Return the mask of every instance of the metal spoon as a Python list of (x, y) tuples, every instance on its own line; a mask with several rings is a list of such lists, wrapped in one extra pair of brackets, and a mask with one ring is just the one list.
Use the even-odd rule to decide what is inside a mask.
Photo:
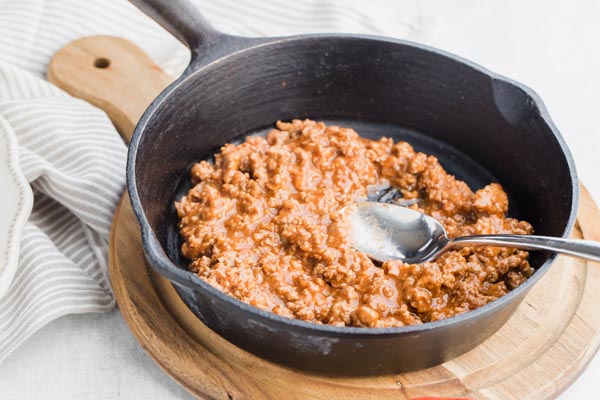
[(381, 262), (398, 259), (411, 264), (434, 260), (446, 251), (467, 246), (495, 246), (534, 250), (546, 250), (595, 261), (600, 261), (600, 242), (529, 235), (510, 235), (506, 234), (465, 236), (449, 239), (444, 227), (434, 218), (414, 210), (397, 205), (374, 202), (360, 202), (354, 206), (349, 215), (350, 225), (350, 238), (354, 247), (358, 250), (369, 255), (373, 259)]

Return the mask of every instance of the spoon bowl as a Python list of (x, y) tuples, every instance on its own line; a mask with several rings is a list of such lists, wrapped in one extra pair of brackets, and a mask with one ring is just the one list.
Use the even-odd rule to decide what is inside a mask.
[(418, 263), (433, 259), (438, 255), (440, 246), (444, 245), (449, 241), (444, 227), (432, 217), (409, 208), (386, 203), (370, 202), (361, 202), (350, 212), (350, 238), (355, 248), (377, 261), (384, 262), (391, 259), (399, 259), (407, 263)]

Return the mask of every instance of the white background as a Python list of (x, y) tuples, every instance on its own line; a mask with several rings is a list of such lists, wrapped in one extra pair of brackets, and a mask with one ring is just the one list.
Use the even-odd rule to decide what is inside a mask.
[[(497, 0), (493, 1), (471, 0), (399, 0), (371, 1), (354, 4), (360, 8), (385, 7), (388, 13), (438, 16), (440, 26), (431, 44), (471, 59), (495, 71), (525, 83), (539, 93), (573, 152), (581, 178), (596, 200), (600, 200), (599, 157), (597, 153), (600, 148), (600, 104), (597, 98), (600, 88), (600, 4), (596, 0), (560, 1)], [(0, 398), (5, 399), (186, 399), (192, 398), (160, 370), (146, 354), (130, 333), (117, 310), (107, 314), (64, 317), (43, 328), (0, 365)], [(596, 356), (586, 371), (560, 398), (567, 399), (589, 399), (591, 394), (600, 392), (600, 357)]]

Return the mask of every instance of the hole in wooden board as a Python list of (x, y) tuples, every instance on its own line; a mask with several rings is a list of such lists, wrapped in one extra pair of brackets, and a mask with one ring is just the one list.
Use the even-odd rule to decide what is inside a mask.
[(102, 69), (107, 68), (110, 64), (110, 60), (109, 60), (105, 58), (98, 58), (94, 61), (94, 65), (96, 68), (100, 68)]

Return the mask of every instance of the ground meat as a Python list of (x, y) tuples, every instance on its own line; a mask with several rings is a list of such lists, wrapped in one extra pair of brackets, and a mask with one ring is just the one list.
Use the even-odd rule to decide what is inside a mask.
[(436, 218), (446, 227), (450, 236), (502, 233), (531, 234), (533, 229), (529, 223), (506, 217), (508, 199), (500, 184), (492, 183), (474, 193), (465, 183), (446, 173), (435, 157), (417, 152), (406, 142), (395, 142), (385, 137), (375, 141), (362, 138), (354, 130), (307, 120), (280, 122), (266, 137), (250, 136), (240, 145), (228, 144), (222, 147), (213, 164), (202, 160), (191, 169), (191, 179), (195, 186), (176, 205), (179, 216), (183, 255), (191, 260), (189, 269), (215, 287), (242, 301), (277, 314), (312, 322), (344, 326), (385, 327), (416, 324), (443, 319), (478, 308), (500, 297), (521, 284), (533, 273), (526, 251), (492, 247), (464, 248), (446, 253), (436, 261), (413, 265), (391, 260), (377, 267), (366, 255), (353, 249), (347, 236), (347, 226), (342, 208), (353, 202), (365, 200), (374, 188), (394, 189), (395, 194), (385, 196)]

